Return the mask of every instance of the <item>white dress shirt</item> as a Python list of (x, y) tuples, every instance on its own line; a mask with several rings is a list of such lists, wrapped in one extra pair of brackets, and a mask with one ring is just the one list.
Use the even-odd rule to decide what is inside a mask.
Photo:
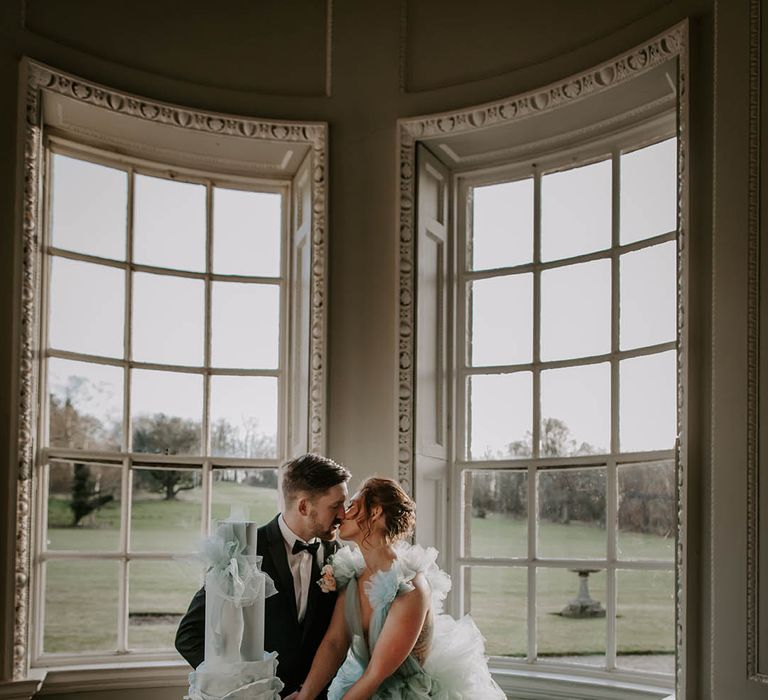
[[(296, 603), (296, 608), (298, 612), (298, 621), (302, 622), (306, 613), (309, 590), (311, 585), (312, 566), (311, 555), (309, 551), (303, 551), (293, 554), (293, 546), (297, 540), (304, 542), (288, 526), (282, 514), (279, 515), (278, 522), (285, 544), (288, 564), (293, 578)], [(322, 568), (323, 554), (322, 543), (317, 552), (317, 565)], [(318, 542), (320, 538), (312, 538), (307, 544)]]

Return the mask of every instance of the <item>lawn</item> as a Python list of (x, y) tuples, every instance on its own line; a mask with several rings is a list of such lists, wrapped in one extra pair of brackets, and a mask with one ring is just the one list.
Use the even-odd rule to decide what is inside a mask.
[[(200, 582), (200, 569), (188, 556), (198, 547), (201, 535), (201, 492), (193, 490), (180, 493), (176, 501), (163, 501), (158, 495), (134, 493), (131, 529), (131, 552), (175, 552), (180, 557), (159, 562), (134, 559), (129, 562), (129, 646), (140, 650), (171, 647), (176, 626)], [(104, 650), (114, 648), (117, 631), (117, 594), (120, 563), (80, 560), (50, 561), (46, 568), (46, 614), (44, 647), (47, 652)], [(674, 647), (674, 572), (620, 570), (617, 575), (618, 605), (617, 623), (619, 652), (631, 666), (632, 655), (672, 655)], [(488, 654), (525, 656), (527, 633), (527, 569), (474, 566), (465, 571), (465, 587), (469, 593), (468, 608), (486, 637)], [(559, 611), (578, 593), (578, 575), (568, 570), (540, 567), (536, 571), (538, 648), (541, 657), (575, 656), (587, 663), (601, 663), (605, 652), (606, 618), (579, 620), (559, 616)], [(70, 528), (67, 501), (51, 497), (49, 504), (49, 550), (117, 551), (119, 544), (120, 503), (116, 501), (102, 508), (84, 527)], [(574, 522), (568, 525), (543, 522), (540, 529), (539, 552), (543, 557), (605, 558), (608, 537), (604, 528)], [(483, 518), (474, 518), (471, 525), (471, 552), (473, 556), (524, 556), (527, 537), (525, 521), (493, 514)], [(214, 483), (213, 518), (227, 517), (230, 505), (248, 506), (250, 519), (264, 524), (276, 513), (275, 490), (223, 482)], [(670, 538), (622, 532), (619, 551), (628, 558), (672, 560), (674, 543)], [(589, 576), (590, 594), (604, 605), (606, 598), (606, 573), (602, 571)]]
[[(619, 570), (617, 576), (617, 638), (619, 655), (674, 654), (674, 571), (645, 571)], [(466, 571), (465, 587), (469, 594), (469, 609), (487, 639), (487, 652), (494, 655), (525, 656), (527, 651), (527, 571), (525, 567), (493, 567), (473, 566)], [(570, 570), (539, 567), (536, 572), (537, 600), (537, 652), (542, 657), (575, 656), (583, 657), (585, 662), (602, 664), (606, 646), (606, 618), (572, 619), (557, 614), (578, 592), (578, 575)], [(544, 521), (539, 524), (538, 555), (544, 558), (561, 557), (575, 559), (607, 557), (607, 532), (603, 527), (577, 522), (566, 525)], [(469, 547), (473, 557), (525, 557), (527, 552), (527, 526), (525, 520), (490, 514), (483, 518), (472, 518)], [(620, 558), (673, 561), (674, 538), (634, 533), (619, 533)], [(589, 587), (591, 597), (606, 605), (606, 572), (590, 574)]]
[[(200, 567), (192, 557), (202, 539), (201, 524), (202, 511), (201, 490), (182, 491), (174, 501), (166, 501), (156, 494), (138, 492), (133, 495), (130, 551), (136, 553), (172, 552), (173, 558), (163, 561), (131, 560), (128, 565), (129, 603), (128, 642), (131, 649), (171, 648), (176, 625), (201, 581)], [(49, 652), (68, 652), (113, 649), (117, 638), (117, 605), (119, 564), (113, 561), (101, 562), (81, 559), (47, 562), (46, 577), (44, 651)], [(120, 502), (115, 500), (88, 517), (85, 526), (70, 528), (71, 516), (66, 498), (53, 496), (49, 499), (47, 540), (49, 550), (118, 551), (120, 544)], [(263, 524), (275, 516), (276, 508), (276, 490), (216, 481), (213, 488), (212, 511), (214, 520), (229, 517), (231, 505), (246, 506), (250, 520)]]

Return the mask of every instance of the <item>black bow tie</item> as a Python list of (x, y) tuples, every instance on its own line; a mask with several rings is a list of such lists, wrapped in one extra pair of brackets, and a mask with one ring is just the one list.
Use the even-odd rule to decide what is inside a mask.
[(297, 539), (294, 543), (292, 550), (292, 554), (297, 554), (303, 551), (308, 551), (312, 556), (316, 555), (320, 545), (319, 541), (312, 543), (307, 544)]

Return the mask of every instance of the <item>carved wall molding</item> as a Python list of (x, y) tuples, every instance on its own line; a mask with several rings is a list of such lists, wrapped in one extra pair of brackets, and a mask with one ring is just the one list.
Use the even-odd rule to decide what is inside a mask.
[(684, 697), (685, 622), (684, 601), (685, 584), (687, 475), (685, 462), (687, 399), (685, 389), (687, 357), (686, 313), (687, 309), (688, 225), (687, 200), (688, 163), (688, 101), (687, 66), (688, 24), (684, 21), (646, 43), (592, 69), (540, 89), (500, 101), (445, 113), (402, 119), (398, 123), (399, 180), (398, 239), (398, 282), (399, 286), (398, 333), (398, 433), (397, 437), (398, 479), (406, 490), (413, 492), (414, 470), (415, 311), (416, 260), (415, 253), (415, 177), (416, 144), (421, 140), (433, 140), (440, 136), (477, 131), (534, 117), (600, 94), (614, 86), (640, 75), (667, 61), (678, 59), (678, 147), (679, 151), (678, 206), (679, 231), (677, 268), (678, 282), (677, 337), (679, 350), (677, 378), (679, 442), (676, 461), (678, 486), (678, 534), (676, 564), (676, 685), (680, 697)]
[(110, 112), (206, 133), (309, 145), (312, 153), (312, 251), (310, 327), (310, 433), (308, 441), (313, 450), (324, 451), (326, 428), (326, 293), (327, 127), (324, 123), (253, 119), (188, 109), (143, 98), (89, 82), (25, 58), (23, 65), (26, 82), (23, 215), (22, 223), (21, 331), (19, 371), (18, 422), (18, 475), (16, 509), (13, 678), (18, 681), (27, 678), (29, 658), (32, 514), (31, 510), (34, 481), (34, 457), (36, 446), (37, 369), (39, 325), (39, 271), (41, 258), (40, 193), (42, 168), (42, 99), (45, 92), (56, 93)]
[(760, 358), (760, 265), (761, 133), (761, 62), (762, 52), (760, 28), (761, 17), (760, 0), (750, 0), (749, 11), (749, 116), (748, 139), (748, 245), (747, 280), (748, 288), (747, 313), (747, 545), (747, 673), (750, 680), (768, 684), (768, 669), (759, 668), (759, 629), (760, 613), (759, 586), (760, 541), (759, 532), (760, 508), (768, 508), (768, 503), (760, 503), (759, 484), (760, 458), (759, 432), (760, 410), (759, 400), (760, 384), (759, 364)]
[[(688, 393), (686, 388), (688, 380), (688, 322), (687, 318), (689, 278), (689, 242), (688, 238), (689, 222), (688, 198), (689, 168), (689, 111), (687, 42), (683, 42), (678, 59), (677, 71), (678, 115), (677, 131), (678, 141), (677, 215), (678, 225), (676, 270), (677, 276), (677, 290), (676, 333), (678, 349), (676, 375), (677, 416), (676, 471), (677, 501), (677, 534), (675, 566), (675, 682), (676, 696), (686, 699), (686, 637), (687, 541), (686, 519), (688, 510), (688, 466), (687, 451)], [(683, 25), (685, 29), (687, 41), (687, 25)]]
[(513, 98), (456, 111), (399, 120), (401, 129), (406, 129), (415, 139), (427, 138), (442, 134), (459, 133), (515, 121), (570, 104), (603, 91), (641, 74), (681, 53), (686, 43), (685, 24), (680, 24), (649, 42), (619, 57), (580, 74)]

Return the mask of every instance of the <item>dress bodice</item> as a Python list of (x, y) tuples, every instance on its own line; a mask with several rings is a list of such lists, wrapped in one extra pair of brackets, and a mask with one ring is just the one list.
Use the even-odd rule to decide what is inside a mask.
[(359, 594), (359, 578), (365, 567), (362, 555), (357, 549), (341, 548), (332, 561), (337, 586), (345, 589), (345, 620), (351, 641), (348, 655), (329, 688), (328, 700), (340, 700), (351, 686), (360, 678), (371, 658), (392, 604), (397, 596), (414, 589), (413, 579), (421, 572), (431, 589), (431, 613), (434, 617), (434, 632), (433, 643), (422, 666), (412, 652), (395, 672), (384, 681), (373, 696), (374, 700), (467, 700), (481, 698), (491, 700), (505, 697), (491, 679), (485, 660), (482, 637), (468, 616), (459, 622), (441, 613), (445, 598), (450, 588), (450, 578), (436, 564), (437, 550), (400, 542), (395, 548), (397, 557), (388, 571), (379, 571), (362, 585), (372, 608), (367, 637), (362, 622)]

